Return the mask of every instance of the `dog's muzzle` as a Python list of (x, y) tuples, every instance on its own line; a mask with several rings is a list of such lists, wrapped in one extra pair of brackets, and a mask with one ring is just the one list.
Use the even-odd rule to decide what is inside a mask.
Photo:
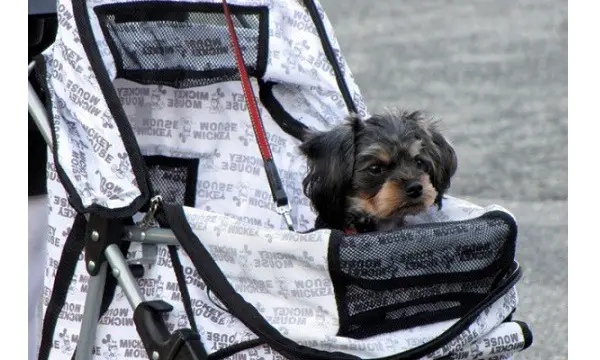
[(418, 181), (417, 180), (413, 180), (408, 182), (405, 186), (405, 191), (407, 195), (411, 198), (419, 198), (423, 193), (423, 188), (422, 184)]

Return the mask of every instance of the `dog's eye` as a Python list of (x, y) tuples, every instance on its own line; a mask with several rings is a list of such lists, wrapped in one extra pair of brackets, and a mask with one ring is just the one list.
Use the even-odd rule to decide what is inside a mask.
[(426, 163), (422, 160), (418, 158), (414, 160), (418, 168), (425, 170), (427, 169), (427, 163)]
[(369, 166), (368, 171), (373, 174), (379, 174), (383, 171), (383, 167), (381, 165), (377, 164), (372, 164), (374, 165)]

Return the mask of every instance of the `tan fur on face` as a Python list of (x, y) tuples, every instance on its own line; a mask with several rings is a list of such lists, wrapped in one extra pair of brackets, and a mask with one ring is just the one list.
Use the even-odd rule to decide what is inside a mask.
[(357, 208), (364, 212), (381, 219), (396, 214), (403, 216), (415, 214), (424, 211), (434, 204), (437, 192), (431, 183), (429, 175), (425, 174), (421, 176), (420, 181), (423, 187), (423, 196), (417, 201), (406, 197), (403, 189), (405, 184), (387, 181), (375, 196), (369, 197), (365, 194), (360, 194), (359, 197), (351, 199), (353, 207)]
[(423, 203), (427, 209), (428, 208), (433, 205), (436, 198), (438, 194), (430, 180), (429, 174), (423, 174), (420, 179), (420, 181), (423, 187)]

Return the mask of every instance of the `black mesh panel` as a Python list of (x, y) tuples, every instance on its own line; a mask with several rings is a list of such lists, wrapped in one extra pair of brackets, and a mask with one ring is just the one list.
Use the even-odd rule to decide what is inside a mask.
[[(132, 3), (103, 5), (95, 8), (103, 32), (115, 61), (118, 77), (144, 84), (154, 84), (183, 88), (203, 86), (219, 82), (239, 80), (239, 74), (221, 4), (201, 4), (168, 2)], [(266, 9), (257, 7), (229, 6), (249, 76), (262, 77), (266, 66), (266, 54), (267, 30)]]
[(161, 195), (164, 202), (184, 205), (185, 206), (194, 207), (195, 203), (195, 198), (199, 159), (184, 159), (161, 156), (144, 156), (151, 184), (155, 195)]
[(512, 218), (501, 212), (491, 212), (479, 218), (465, 221), (412, 226), (392, 232), (351, 235), (332, 234), (332, 244), (330, 250), (330, 268), (340, 311), (340, 335), (360, 338), (387, 331), (397, 330), (461, 317), (486, 297), (513, 263), (516, 241), (516, 226)]

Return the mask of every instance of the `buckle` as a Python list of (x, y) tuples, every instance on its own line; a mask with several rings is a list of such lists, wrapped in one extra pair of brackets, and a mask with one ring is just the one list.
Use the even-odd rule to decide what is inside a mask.
[(284, 217), (286, 223), (290, 231), (294, 231), (292, 218), (291, 217), (291, 208), (288, 203), (288, 205), (280, 206), (276, 208), (276, 212)]

